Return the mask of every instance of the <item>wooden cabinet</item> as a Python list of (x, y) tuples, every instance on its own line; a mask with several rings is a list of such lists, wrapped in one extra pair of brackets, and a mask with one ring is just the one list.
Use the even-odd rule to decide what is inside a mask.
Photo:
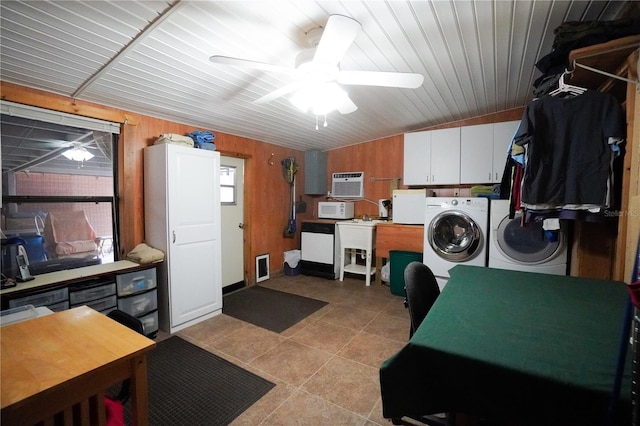
[(500, 183), (502, 176), (507, 156), (507, 149), (521, 121), (513, 121), (461, 127), (460, 184)]
[(460, 128), (455, 128), (427, 131), (404, 134), (404, 172), (403, 181), (405, 185), (442, 185), (459, 183), (460, 163)]
[(179, 330), (221, 313), (222, 305), (221, 268), (221, 242), (219, 181), (220, 153), (169, 144), (148, 146), (144, 151), (145, 234), (147, 244), (165, 252), (166, 260), (158, 269), (158, 304), (160, 328), (171, 333)]

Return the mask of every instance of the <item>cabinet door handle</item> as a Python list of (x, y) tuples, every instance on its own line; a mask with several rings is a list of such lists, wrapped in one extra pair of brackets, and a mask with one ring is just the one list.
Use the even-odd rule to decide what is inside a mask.
[(173, 241), (171, 242), (175, 243), (176, 241), (176, 235), (175, 231), (172, 231), (173, 239)]
[(489, 181), (491, 181), (491, 175), (493, 174), (489, 173)]

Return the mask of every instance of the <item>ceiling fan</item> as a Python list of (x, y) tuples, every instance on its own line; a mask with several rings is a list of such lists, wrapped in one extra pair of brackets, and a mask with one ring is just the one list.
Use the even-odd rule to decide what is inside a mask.
[(362, 28), (359, 22), (349, 17), (341, 15), (331, 15), (325, 27), (314, 28), (306, 33), (308, 42), (311, 48), (304, 50), (297, 55), (294, 68), (226, 56), (216, 55), (209, 57), (212, 63), (259, 69), (265, 71), (287, 73), (295, 77), (295, 81), (253, 101), (257, 104), (265, 103), (294, 92), (291, 101), (305, 111), (310, 109), (316, 115), (324, 115), (335, 108), (342, 114), (354, 112), (358, 108), (339, 85), (354, 85), (408, 88), (418, 88), (423, 82), (424, 78), (422, 74), (412, 73), (340, 70), (339, 62)]

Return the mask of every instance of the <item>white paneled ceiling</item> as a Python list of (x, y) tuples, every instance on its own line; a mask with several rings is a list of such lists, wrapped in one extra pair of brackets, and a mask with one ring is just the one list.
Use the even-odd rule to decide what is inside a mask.
[[(231, 1), (23, 1), (1, 0), (0, 5), (1, 44), (0, 73), (1, 80), (190, 125), (195, 128), (219, 131), (302, 150), (315, 149), (325, 150), (381, 138), (429, 126), (523, 106), (532, 98), (532, 83), (539, 75), (533, 64), (552, 50), (553, 30), (565, 21), (616, 19), (625, 2), (543, 0), (379, 1), (319, 1), (297, 0)], [(423, 73), (425, 81), (417, 90), (364, 86), (345, 86), (359, 110), (349, 114), (329, 113), (327, 126), (315, 130), (315, 116), (297, 111), (285, 96), (264, 104), (253, 104), (255, 100), (289, 83), (291, 75), (210, 63), (210, 55), (225, 55), (292, 67), (296, 54), (305, 48), (305, 31), (324, 25), (331, 14), (343, 14), (359, 21), (363, 28), (340, 62), (340, 69)]]

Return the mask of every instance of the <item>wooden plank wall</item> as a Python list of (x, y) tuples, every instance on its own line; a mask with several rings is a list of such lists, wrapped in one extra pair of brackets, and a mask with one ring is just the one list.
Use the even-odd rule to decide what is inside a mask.
[[(270, 269), (275, 275), (283, 269), (284, 251), (299, 248), (299, 231), (294, 239), (282, 236), (289, 219), (290, 189), (283, 176), (280, 160), (293, 155), (304, 168), (304, 153), (262, 142), (217, 132), (208, 128), (216, 134), (215, 143), (221, 154), (245, 158), (245, 278), (248, 284), (255, 283), (255, 256), (270, 253)], [(163, 133), (186, 134), (194, 130), (194, 126), (136, 114), (16, 85), (0, 81), (0, 91), (4, 100), (105, 120), (122, 123), (119, 145), (120, 239), (122, 256), (144, 240), (144, 209), (153, 207), (144, 205), (143, 188), (143, 148), (152, 144)], [(297, 196), (301, 194), (304, 187), (304, 174), (299, 172), (296, 176)], [(308, 213), (298, 216), (299, 221), (309, 217)], [(272, 166), (268, 161), (273, 153)]]
[[(302, 194), (304, 186), (304, 153), (258, 141), (217, 132), (212, 129), (216, 135), (216, 144), (221, 154), (245, 158), (245, 278), (248, 284), (255, 283), (255, 256), (270, 253), (270, 269), (273, 275), (282, 273), (284, 251), (299, 248), (299, 226), (295, 238), (284, 238), (283, 232), (288, 222), (290, 197), (290, 189), (283, 177), (280, 160), (293, 155), (302, 167), (297, 174), (296, 197), (307, 203), (307, 212), (297, 216), (298, 221), (317, 218), (317, 202), (326, 200), (326, 196), (307, 196)], [(80, 115), (123, 123), (119, 147), (121, 242), (122, 255), (144, 240), (143, 160), (141, 151), (163, 133), (185, 134), (195, 129), (190, 126), (89, 103), (0, 81), (1, 99)], [(328, 151), (327, 158), (327, 178), (329, 183), (333, 172), (361, 171), (365, 173), (365, 200), (356, 202), (355, 213), (358, 217), (363, 215), (378, 216), (377, 201), (381, 198), (391, 198), (393, 188), (408, 188), (402, 183), (403, 167), (403, 134)], [(617, 265), (618, 275), (614, 274), (614, 279), (624, 279), (620, 274), (629, 268), (631, 245), (635, 244), (637, 213), (630, 205), (629, 216), (631, 223), (625, 247), (609, 247), (604, 255), (596, 253), (587, 263), (584, 256), (589, 255), (598, 244), (589, 244), (593, 239), (581, 239), (585, 247), (575, 246), (574, 254), (588, 270), (574, 269), (573, 275), (590, 276), (597, 271), (612, 270), (610, 254), (615, 250), (628, 265)], [(422, 129), (427, 130), (515, 120), (521, 119), (524, 107)], [(638, 197), (638, 166), (632, 166), (630, 197)], [(629, 127), (636, 130), (632, 140), (634, 162), (638, 154), (639, 134), (637, 120)], [(441, 187), (443, 196), (453, 187)], [(637, 109), (632, 107), (630, 113), (633, 118)], [(630, 105), (639, 103), (635, 97)]]
[[(378, 216), (377, 203), (380, 198), (391, 198), (393, 189), (397, 188), (404, 189), (409, 188), (402, 183), (403, 169), (403, 155), (404, 135), (397, 135), (391, 137), (328, 151), (327, 160), (327, 178), (329, 183), (333, 172), (364, 171), (365, 175), (365, 200), (356, 202), (355, 207), (356, 218), (363, 215)], [(524, 111), (523, 107), (501, 112), (426, 128), (420, 130), (429, 130), (498, 122), (520, 120)], [(452, 191), (454, 187), (442, 186), (435, 189), (441, 192)], [(327, 197), (313, 197), (314, 215), (317, 201), (324, 201)], [(462, 185), (458, 187), (466, 187)]]

